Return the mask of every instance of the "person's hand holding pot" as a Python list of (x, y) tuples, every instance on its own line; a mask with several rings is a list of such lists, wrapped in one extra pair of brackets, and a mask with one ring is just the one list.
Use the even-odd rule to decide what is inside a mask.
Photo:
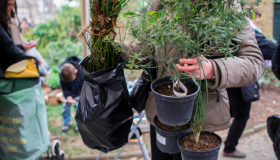
[[(212, 79), (215, 75), (213, 66), (212, 62), (208, 60), (208, 59), (203, 56), (201, 56), (201, 61), (202, 67), (199, 64), (198, 58), (186, 59), (180, 59), (180, 63), (184, 64), (184, 66), (177, 64), (177, 69), (181, 71), (184, 71), (185, 73), (198, 79), (200, 79), (202, 80), (206, 78), (207, 79)], [(201, 68), (203, 67), (203, 69)], [(204, 73), (203, 71), (204, 69)]]

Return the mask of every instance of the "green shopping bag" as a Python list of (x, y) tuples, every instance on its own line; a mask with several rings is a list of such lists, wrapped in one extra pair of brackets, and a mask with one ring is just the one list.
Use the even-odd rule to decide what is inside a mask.
[(0, 95), (0, 160), (34, 160), (38, 158), (45, 152), (48, 150), (50, 143), (48, 132), (47, 116), (45, 103), (42, 92), (41, 83), (39, 79), (8, 79), (0, 80), (0, 84), (6, 84), (1, 86), (0, 87), (0, 92), (3, 92)]

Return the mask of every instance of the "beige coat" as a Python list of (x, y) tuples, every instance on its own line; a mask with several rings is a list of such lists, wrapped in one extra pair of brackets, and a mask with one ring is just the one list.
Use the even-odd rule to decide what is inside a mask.
[[(257, 81), (263, 75), (264, 69), (264, 63), (262, 54), (259, 48), (256, 40), (254, 31), (251, 28), (249, 23), (243, 28), (243, 32), (239, 33), (243, 36), (243, 41), (238, 43), (240, 47), (239, 48), (237, 55), (234, 59), (230, 57), (225, 60), (224, 58), (218, 59), (210, 60), (213, 64), (215, 75), (215, 81), (208, 81), (209, 93), (209, 98), (207, 116), (204, 129), (205, 130), (213, 132), (229, 128), (231, 124), (230, 123), (231, 116), (230, 115), (230, 110), (228, 96), (225, 88), (235, 87), (239, 87), (247, 85)], [(156, 114), (155, 100), (152, 92), (150, 92), (145, 108), (148, 120), (153, 125), (153, 119)], [(143, 45), (140, 41), (135, 45), (124, 45), (125, 50), (135, 52), (139, 52), (141, 44)], [(160, 0), (154, 0), (148, 12), (158, 10)], [(169, 45), (167, 48), (168, 57), (178, 52), (176, 49)], [(123, 59), (128, 59), (128, 55), (124, 53), (122, 55)], [(235, 5), (240, 11), (240, 5), (236, 0)], [(156, 50), (156, 55), (158, 55), (159, 50)], [(169, 75), (172, 75), (172, 69)], [(219, 95), (219, 103), (217, 100)]]
[(18, 25), (19, 25), (16, 19), (15, 18), (11, 18), (9, 26), (9, 34), (10, 34), (13, 41), (15, 45), (23, 44), (25, 41), (22, 35), (19, 30)]

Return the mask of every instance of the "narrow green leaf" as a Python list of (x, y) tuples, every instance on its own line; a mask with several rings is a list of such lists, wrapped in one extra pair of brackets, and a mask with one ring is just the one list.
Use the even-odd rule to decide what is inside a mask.
[(147, 14), (150, 16), (154, 14), (157, 13), (156, 11), (152, 11)]

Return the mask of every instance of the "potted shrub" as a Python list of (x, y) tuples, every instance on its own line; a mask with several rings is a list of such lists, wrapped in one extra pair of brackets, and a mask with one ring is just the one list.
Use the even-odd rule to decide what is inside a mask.
[[(227, 59), (229, 56), (234, 58), (234, 54), (238, 47), (235, 42), (243, 40), (238, 34), (242, 29), (247, 20), (245, 14), (249, 12), (251, 18), (253, 15), (253, 7), (246, 8), (241, 9), (234, 6), (234, 0), (217, 0), (213, 1), (209, 0), (162, 0), (165, 9), (157, 11), (152, 11), (148, 13), (136, 12), (125, 12), (124, 16), (131, 19), (138, 17), (141, 21), (138, 23), (129, 23), (130, 34), (136, 39), (142, 42), (138, 52), (134, 53), (127, 52), (121, 48), (122, 52), (127, 53), (130, 57), (127, 66), (131, 69), (136, 68), (149, 68), (149, 64), (142, 64), (149, 59), (153, 59), (157, 62), (158, 74), (158, 79), (153, 82), (151, 86), (156, 98), (157, 115), (160, 121), (167, 125), (181, 125), (186, 124), (190, 120), (192, 131), (189, 136), (185, 135), (182, 139), (186, 137), (194, 139), (192, 142), (195, 146), (201, 144), (200, 137), (204, 126), (208, 103), (208, 91), (207, 80), (195, 79), (192, 75), (188, 75), (177, 70), (176, 65), (179, 59), (186, 58), (197, 58), (200, 67), (203, 71), (202, 61), (208, 61), (203, 57), (215, 58), (221, 56)], [(185, 113), (178, 121), (176, 116), (186, 112), (181, 109), (177, 109), (178, 104), (183, 102), (179, 98), (188, 99), (187, 90), (191, 90), (194, 86), (197, 90), (190, 96), (194, 95), (194, 106), (185, 105), (186, 108), (192, 110), (191, 118)], [(251, 5), (243, 0), (241, 0), (242, 5)], [(220, 138), (216, 139), (219, 141), (218, 146), (222, 143)], [(200, 154), (200, 150), (196, 149), (196, 154)], [(190, 79), (194, 82), (188, 81), (184, 81), (184, 79)], [(175, 99), (171, 101), (165, 101), (165, 99)], [(200, 75), (205, 76), (204, 71)], [(212, 152), (212, 150), (202, 152)], [(152, 49), (156, 50), (155, 54)], [(260, 1), (256, 1), (256, 5)], [(172, 51), (170, 45), (174, 49)]]
[(80, 37), (85, 37), (85, 33), (89, 35), (89, 39), (85, 39), (90, 49), (91, 54), (81, 62), (82, 71), (84, 82), (79, 101), (79, 105), (76, 114), (75, 118), (78, 124), (78, 128), (84, 142), (90, 149), (97, 149), (103, 152), (108, 152), (121, 147), (128, 142), (128, 136), (132, 124), (133, 114), (130, 104), (130, 100), (126, 84), (123, 68), (124, 64), (121, 60), (120, 56), (108, 39), (114, 40), (116, 33), (113, 28), (117, 27), (116, 22), (120, 14), (128, 2), (128, 0), (101, 0), (90, 0), (90, 6), (91, 20), (90, 25), (83, 29), (78, 36)]

